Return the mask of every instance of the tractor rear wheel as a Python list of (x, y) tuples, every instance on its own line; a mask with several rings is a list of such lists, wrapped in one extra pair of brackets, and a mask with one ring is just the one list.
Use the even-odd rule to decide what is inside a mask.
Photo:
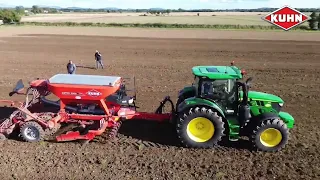
[(23, 124), (20, 129), (20, 133), (22, 137), (23, 140), (27, 142), (38, 142), (43, 140), (45, 135), (45, 131), (43, 129), (37, 122), (33, 121), (30, 121)]
[(176, 126), (177, 133), (180, 140), (183, 146), (191, 148), (211, 148), (215, 146), (222, 138), (225, 129), (224, 127), (224, 123), (221, 116), (216, 112), (211, 109), (204, 107), (194, 107), (196, 108), (191, 108), (179, 115)]
[(278, 151), (281, 149), (287, 144), (289, 135), (289, 131), (286, 125), (281, 119), (277, 118), (271, 118), (273, 119), (268, 119), (260, 122), (253, 131), (251, 136), (250, 139), (255, 149), (262, 151), (269, 152), (273, 152)]
[(183, 96), (179, 96), (176, 103), (176, 108), (178, 108), (178, 105), (182, 102), (183, 102), (185, 98)]

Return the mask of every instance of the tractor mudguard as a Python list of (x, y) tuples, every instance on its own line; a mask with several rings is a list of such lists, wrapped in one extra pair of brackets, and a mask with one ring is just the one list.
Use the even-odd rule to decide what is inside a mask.
[(196, 90), (194, 86), (189, 86), (185, 87), (181, 90), (179, 92), (178, 97), (182, 96), (183, 95), (184, 96), (188, 94), (194, 94)]
[(196, 93), (196, 90), (194, 86), (188, 86), (186, 87), (185, 87), (181, 90), (180, 90), (178, 94), (178, 98), (175, 107), (176, 105), (176, 109), (178, 109), (178, 105), (186, 99), (192, 97), (194, 97)]
[(293, 117), (293, 116), (286, 112), (280, 111), (279, 113), (279, 117), (286, 123), (288, 128), (291, 129), (292, 129), (295, 123), (295, 121)]
[(279, 118), (286, 124), (288, 128), (293, 128), (294, 123), (294, 119), (293, 118), (290, 114), (285, 112), (281, 112), (278, 114), (267, 112), (269, 113), (264, 113), (254, 117), (254, 120), (255, 118), (256, 122), (263, 121), (269, 119), (275, 118)]
[(259, 122), (269, 119), (275, 118), (279, 118), (279, 115), (275, 114), (277, 113), (266, 112), (268, 113), (263, 113), (256, 116), (253, 116), (252, 119), (253, 119), (252, 121), (258, 124)]
[(194, 86), (189, 86), (185, 87), (181, 90), (179, 91), (178, 95), (178, 99), (176, 103), (176, 109), (178, 105), (185, 99), (192, 97), (194, 97), (196, 93), (196, 90)]
[(196, 106), (205, 106), (210, 108), (214, 108), (216, 110), (225, 118), (225, 115), (219, 106), (213, 102), (212, 102), (208, 100), (195, 97), (185, 99), (182, 103), (180, 103), (177, 108), (177, 113), (181, 112), (189, 108)]

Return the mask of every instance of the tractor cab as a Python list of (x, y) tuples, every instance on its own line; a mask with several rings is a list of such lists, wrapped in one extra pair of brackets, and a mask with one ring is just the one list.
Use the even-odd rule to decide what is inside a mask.
[(235, 79), (215, 79), (215, 80), (207, 78), (196, 77), (196, 80), (198, 84), (196, 87), (196, 95), (201, 98), (215, 101), (220, 107), (224, 107), (224, 111), (229, 114), (229, 113), (233, 113), (236, 108), (235, 104), (237, 101), (238, 93), (236, 81)]
[(218, 105), (222, 110), (223, 108), (224, 113), (232, 115), (238, 112), (238, 108), (239, 92), (243, 90), (241, 88), (238, 84), (238, 80), (242, 79), (244, 71), (239, 70), (236, 66), (197, 66), (192, 68), (192, 71), (195, 77), (192, 86), (186, 87), (180, 91), (177, 106), (177, 108), (182, 101), (190, 97), (196, 97), (210, 101), (212, 101)]

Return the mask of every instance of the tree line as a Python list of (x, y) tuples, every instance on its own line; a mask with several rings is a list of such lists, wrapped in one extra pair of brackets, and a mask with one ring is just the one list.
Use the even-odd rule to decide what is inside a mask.
[[(147, 12), (151, 13), (151, 12), (155, 13), (159, 13), (178, 12), (272, 12), (278, 9), (279, 8), (267, 8), (247, 9), (194, 9), (188, 10), (180, 8), (178, 9), (162, 9), (158, 8), (144, 9), (126, 9), (106, 8), (95, 9), (85, 8), (79, 8), (73, 7), (75, 8), (63, 8), (59, 9), (60, 11), (65, 12), (71, 12), (69, 11), (76, 12), (121, 12)], [(298, 11), (303, 12), (307, 12), (320, 11), (320, 8), (296, 8)]]
[[(271, 12), (277, 10), (277, 8), (267, 8), (245, 9), (194, 9), (188, 10), (180, 8), (178, 9), (163, 9), (159, 8), (141, 9), (129, 9), (107, 8), (102, 8), (98, 9), (84, 8), (73, 7), (65, 8), (55, 7), (57, 8), (51, 7), (40, 7), (36, 5), (34, 5), (30, 8), (26, 8), (22, 6), (17, 6), (15, 9), (21, 12), (25, 10), (27, 10), (33, 13), (43, 13), (44, 11), (48, 11), (48, 13), (56, 13), (60, 11), (63, 12), (71, 12), (69, 11), (76, 12), (114, 12), (139, 12), (160, 13), (181, 12)], [(298, 11), (303, 12), (319, 12), (320, 8), (296, 8)]]
[[(168, 14), (172, 12), (229, 12), (271, 12), (277, 9), (275, 8), (270, 8), (248, 9), (240, 9), (218, 10), (207, 9), (193, 10), (185, 10), (180, 8), (178, 9), (94, 9), (72, 8), (66, 8), (62, 9), (52, 8), (43, 8), (35, 5), (30, 8), (25, 8), (22, 6), (18, 6), (14, 8), (8, 9), (0, 9), (0, 19), (5, 23), (11, 23), (20, 22), (22, 16), (29, 15), (29, 13), (39, 14), (40, 13), (49, 13), (68, 12), (72, 11), (73, 12), (108, 12), (106, 13), (115, 12), (146, 12), (152, 14)], [(320, 30), (320, 13), (319, 15), (320, 8), (298, 8), (296, 9), (302, 12), (314, 12), (310, 15), (310, 19), (308, 21), (310, 30)]]
[(0, 9), (0, 20), (2, 20), (4, 24), (15, 23), (20, 22), (22, 16), (28, 16), (30, 12), (31, 13), (36, 14), (47, 12), (48, 13), (57, 13), (58, 11), (57, 9), (53, 8), (41, 8), (38, 6), (35, 5), (31, 7), (33, 8), (25, 8), (22, 6), (17, 6), (14, 8), (10, 8)]
[(310, 16), (310, 19), (308, 20), (309, 26), (310, 29), (313, 30), (320, 30), (320, 13), (318, 13), (314, 11)]

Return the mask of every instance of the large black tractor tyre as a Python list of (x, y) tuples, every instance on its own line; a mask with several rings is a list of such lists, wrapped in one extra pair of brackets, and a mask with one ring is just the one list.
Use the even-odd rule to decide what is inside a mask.
[(183, 96), (179, 96), (176, 103), (176, 108), (178, 108), (179, 104), (184, 101), (185, 98)]
[(254, 128), (250, 137), (250, 140), (255, 150), (267, 152), (274, 152), (278, 151), (283, 148), (287, 144), (289, 136), (289, 131), (286, 124), (280, 119), (276, 117), (275, 118), (271, 118), (262, 121)]
[(180, 141), (184, 147), (191, 148), (213, 148), (220, 141), (221, 141), (225, 131), (224, 124), (222, 117), (218, 113), (213, 110), (209, 108), (203, 107), (194, 107), (196, 108), (191, 108), (184, 112), (181, 112), (178, 117), (176, 127), (177, 134)]
[(44, 138), (46, 134), (42, 127), (36, 122), (34, 121), (30, 121), (25, 123), (20, 127), (20, 133), (23, 140), (27, 142), (38, 142), (43, 141)]

